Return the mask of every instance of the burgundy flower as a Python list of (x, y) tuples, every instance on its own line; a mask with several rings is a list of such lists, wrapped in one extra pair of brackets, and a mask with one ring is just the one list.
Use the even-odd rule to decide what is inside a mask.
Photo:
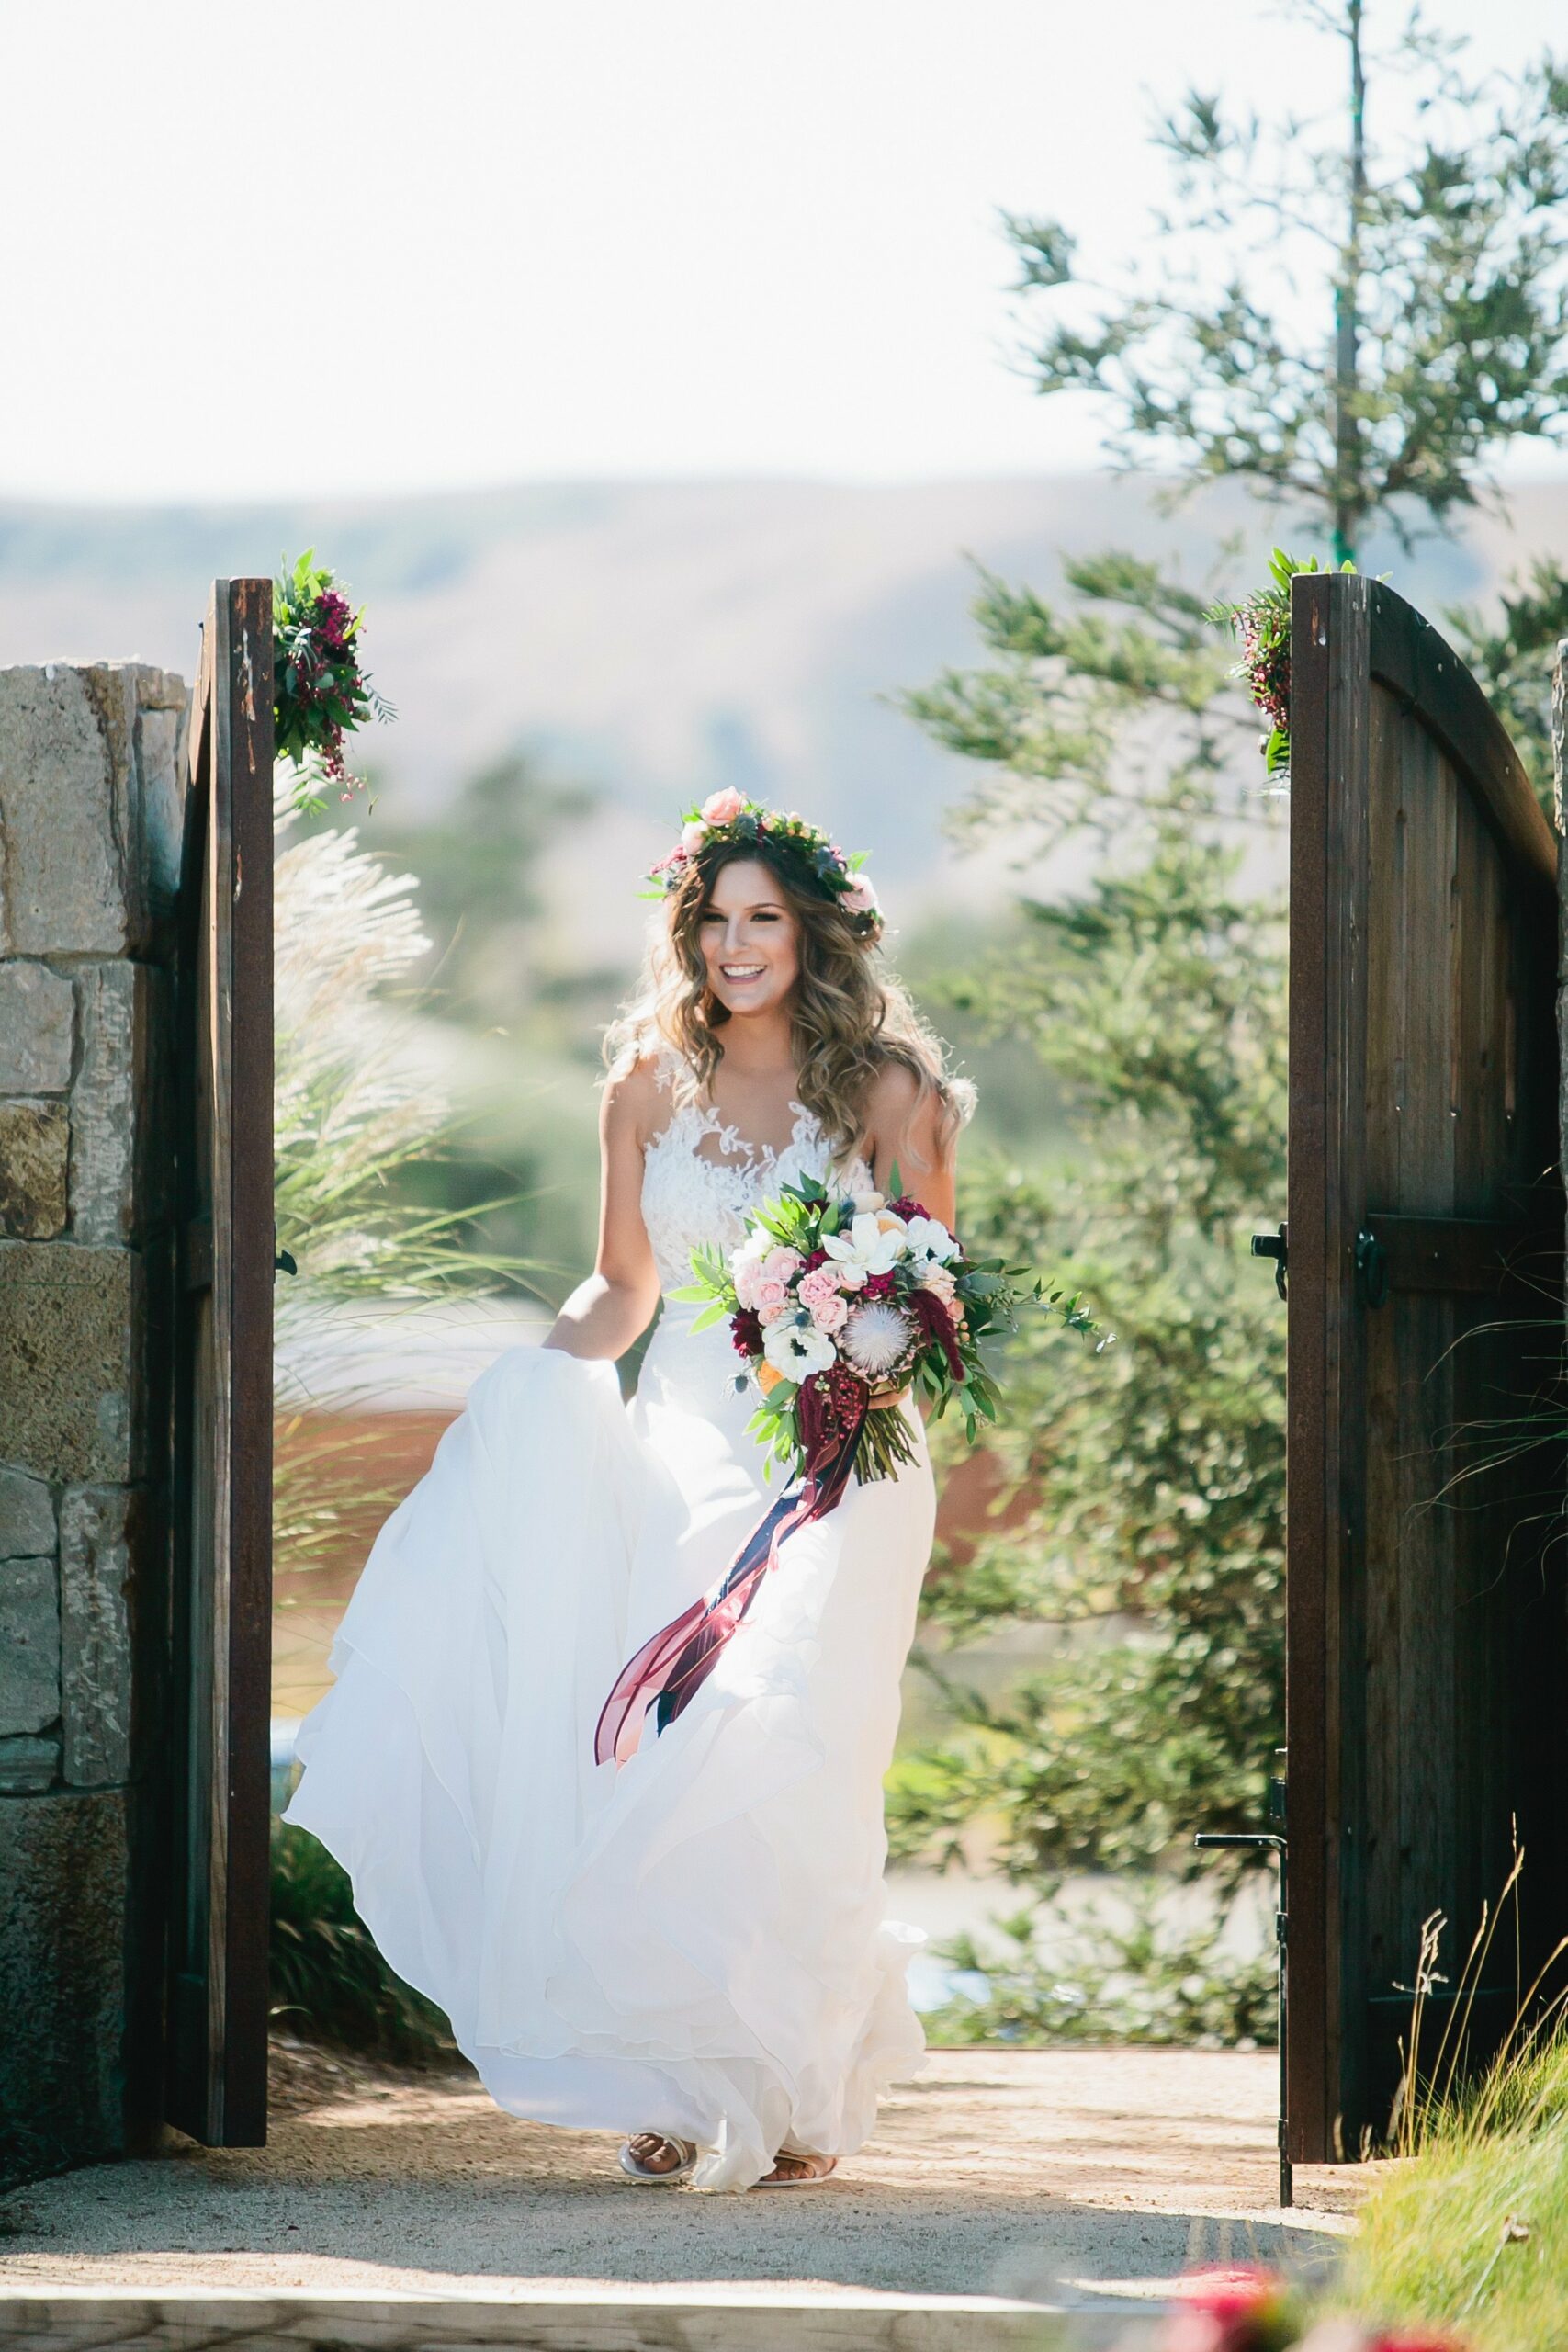
[(353, 623), (352, 610), (345, 599), (334, 592), (327, 591), (317, 600), (316, 610), (318, 630), (322, 643), (331, 653), (340, 657), (346, 653)]
[(893, 1295), (897, 1286), (894, 1275), (890, 1272), (869, 1275), (858, 1294), (862, 1299), (882, 1298)]
[(942, 1347), (952, 1376), (958, 1382), (963, 1379), (964, 1366), (956, 1329), (947, 1306), (935, 1293), (921, 1287), (908, 1293), (904, 1304), (921, 1324), (927, 1345), (933, 1340)]
[(753, 1309), (742, 1308), (730, 1317), (733, 1344), (739, 1353), (749, 1358), (760, 1355), (762, 1348), (762, 1329), (759, 1316)]
[(796, 1419), (807, 1472), (814, 1471), (825, 1447), (838, 1438), (859, 1428), (867, 1408), (868, 1384), (840, 1362), (807, 1380), (798, 1390)]

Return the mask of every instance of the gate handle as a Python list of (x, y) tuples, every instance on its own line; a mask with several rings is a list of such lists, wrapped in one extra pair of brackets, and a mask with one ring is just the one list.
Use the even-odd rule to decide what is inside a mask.
[(1284, 1835), (1270, 1833), (1198, 1833), (1192, 1841), (1197, 1849), (1210, 1851), (1230, 1849), (1272, 1852), (1280, 1863), (1279, 1901), (1275, 1915), (1278, 1968), (1280, 2087), (1277, 2132), (1280, 2203), (1283, 2209), (1293, 2205), (1293, 2172), (1288, 2109), (1289, 2074), (1288, 2056), (1288, 1922), (1287, 1892), (1288, 1841)]

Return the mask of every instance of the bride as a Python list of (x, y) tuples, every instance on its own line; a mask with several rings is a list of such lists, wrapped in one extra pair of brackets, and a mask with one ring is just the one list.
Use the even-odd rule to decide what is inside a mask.
[[(602, 1213), (596, 1271), (569, 1296), (543, 1346), (513, 1348), (481, 1374), (423, 1478), (383, 1527), (333, 1643), (333, 1685), (300, 1725), (303, 1775), (284, 1815), (321, 1838), (350, 1873), (356, 1907), (390, 1966), (445, 2009), (457, 2041), (501, 2107), (547, 2124), (635, 2131), (619, 2155), (630, 2178), (716, 2189), (810, 2185), (865, 2142), (882, 2089), (914, 2064), (924, 2043), (904, 1982), (918, 1931), (884, 1917), (882, 1792), (934, 1514), (923, 1423), (903, 1396), (917, 1459), (893, 1480), (850, 1486), (837, 1510), (786, 1536), (748, 1615), (688, 1706), (620, 1763), (594, 1761), (599, 1713), (629, 1657), (717, 1583), (773, 1499), (726, 1326), (692, 1332), (696, 1309), (668, 1295), (690, 1281), (693, 1246), (739, 1241), (742, 1214), (807, 1173), (860, 1193), (888, 1191), (892, 1169), (935, 1218), (953, 1224), (955, 1134), (973, 1100), (877, 954), (883, 922), (873, 893), (821, 832), (728, 792), (714, 795), (654, 875), (668, 895), (641, 992), (608, 1032), (602, 1118)], [(623, 1406), (615, 1366), (660, 1307), (633, 1402)]]

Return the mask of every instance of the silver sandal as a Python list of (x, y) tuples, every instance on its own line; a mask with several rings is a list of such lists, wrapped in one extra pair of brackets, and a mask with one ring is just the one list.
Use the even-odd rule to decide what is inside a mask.
[(618, 2153), (619, 2166), (626, 2177), (639, 2182), (668, 2185), (677, 2183), (688, 2177), (695, 2168), (699, 2152), (695, 2143), (666, 2134), (640, 2133), (637, 2137), (658, 2137), (667, 2145), (680, 2151), (682, 2160), (678, 2165), (661, 2170), (648, 2167), (639, 2163), (632, 2153), (630, 2140), (623, 2143)]

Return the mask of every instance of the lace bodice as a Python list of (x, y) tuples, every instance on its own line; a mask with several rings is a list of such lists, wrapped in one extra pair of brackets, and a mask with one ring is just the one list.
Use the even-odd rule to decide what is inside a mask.
[[(655, 1256), (661, 1291), (667, 1294), (690, 1283), (692, 1248), (704, 1243), (729, 1249), (744, 1238), (743, 1216), (776, 1193), (782, 1184), (806, 1173), (826, 1182), (831, 1159), (816, 1116), (798, 1102), (791, 1102), (795, 1127), (783, 1150), (750, 1144), (714, 1110), (689, 1103), (674, 1110), (667, 1125), (647, 1143), (641, 1200), (645, 1224)], [(874, 1179), (863, 1159), (858, 1158), (839, 1172), (849, 1189), (871, 1190)], [(662, 1065), (656, 1075), (667, 1089), (672, 1071)], [(706, 1153), (700, 1147), (711, 1136)]]

